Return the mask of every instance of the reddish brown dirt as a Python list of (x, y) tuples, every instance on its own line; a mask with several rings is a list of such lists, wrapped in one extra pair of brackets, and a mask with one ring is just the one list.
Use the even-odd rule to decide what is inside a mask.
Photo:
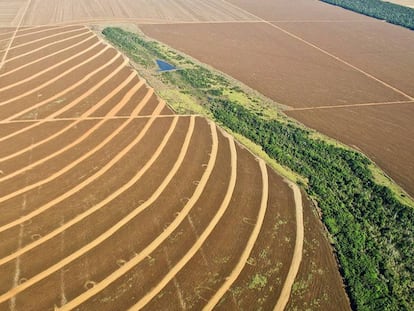
[(296, 0), (293, 2), (289, 0), (280, 0), (276, 1), (272, 0), (262, 0), (258, 1), (244, 0), (225, 0), (228, 2), (261, 17), (262, 18), (269, 21), (299, 21), (303, 20), (320, 21), (333, 21), (354, 20), (363, 21), (367, 19), (362, 15), (330, 5), (314, 0), (310, 1), (306, 0)]
[[(12, 172), (43, 159), (77, 140), (96, 124), (100, 124), (99, 128), (77, 144), (31, 169), (9, 179), (0, 180), (0, 288), (0, 308), (30, 309), (36, 300), (36, 307), (43, 310), (51, 310), (72, 300), (115, 271), (126, 261), (131, 260), (163, 232), (167, 225), (176, 219), (207, 170), (205, 165), (212, 159), (212, 135), (210, 125), (202, 118), (195, 118), (195, 128), (181, 165), (176, 166), (192, 124), (190, 117), (157, 116), (173, 112), (161, 103), (146, 85), (125, 101), (125, 107), (117, 112), (113, 109), (138, 83), (136, 76), (125, 82), (131, 71), (120, 58), (111, 65), (99, 71), (90, 79), (59, 99), (21, 114), (25, 119), (44, 118), (51, 114), (72, 119), (22, 123), (0, 123), (0, 135), (8, 135), (28, 125), (28, 130), (0, 142), (1, 155), (6, 156), (35, 144), (75, 122), (76, 126), (67, 129), (58, 136), (15, 157), (0, 163), (0, 168)], [(217, 290), (242, 254), (253, 228), (252, 223), (256, 219), (262, 191), (259, 165), (247, 151), (237, 147), (238, 159), (236, 186), (227, 211), (202, 247), (177, 276), (182, 296), (189, 306), (195, 306), (213, 293), (202, 288), (196, 293), (192, 287), (206, 285)], [(228, 139), (220, 133), (217, 161), (202, 193), (189, 215), (151, 255), (102, 291), (81, 305), (80, 309), (98, 308), (103, 310), (131, 306), (166, 274), (190, 248), (218, 210), (228, 187), (231, 165)], [(65, 78), (45, 86), (41, 90), (0, 107), (0, 119), (6, 119), (39, 103), (42, 99), (62, 91), (109, 61), (116, 54), (113, 48)], [(278, 216), (289, 215), (295, 214), (291, 191), (274, 174), (270, 174), (269, 210), (275, 222)], [(81, 249), (101, 237), (143, 204), (164, 181), (168, 172), (177, 166), (177, 171), (170, 183), (148, 207), (86, 252)], [(175, 283), (171, 282), (152, 302), (154, 306), (180, 306)], [(85, 37), (81, 37), (46, 49), (44, 54), (36, 52), (10, 64), (19, 66), (55, 51)], [(109, 94), (113, 97), (93, 114), (102, 118), (80, 121), (77, 117)], [(45, 75), (21, 86), (10, 98), (35, 87), (60, 72), (52, 70)], [(59, 115), (54, 112), (76, 100), (96, 85), (101, 86), (67, 111)], [(294, 241), (295, 222), (291, 220), (281, 235)], [(36, 66), (36, 71), (59, 61), (59, 56), (54, 56)], [(6, 292), (24, 282), (32, 285), (24, 289), (16, 287), (17, 294), (14, 298)], [(106, 83), (98, 84), (120, 66), (125, 66)], [(109, 138), (108, 143), (88, 157), (84, 155)], [(149, 167), (139, 180), (126, 184), (145, 167)], [(263, 234), (267, 238), (269, 223), (266, 219)], [(290, 262), (291, 253), (285, 251), (281, 256)], [(137, 108), (145, 97), (148, 101), (139, 112)], [(62, 171), (79, 159), (83, 160), (69, 170)], [(107, 202), (101, 201), (115, 193), (119, 195)], [(258, 246), (263, 245), (265, 238), (259, 235)], [(128, 124), (115, 137), (114, 133), (124, 124)], [(25, 77), (16, 70), (16, 81)], [(58, 263), (74, 255), (78, 256), (65, 263)], [(289, 243), (282, 238), (276, 241), (284, 245)], [(30, 185), (37, 185), (28, 191), (21, 190)], [(10, 193), (16, 193), (15, 197), (5, 200)], [(34, 32), (33, 38), (41, 38), (40, 33)], [(59, 175), (49, 180), (50, 176), (60, 171)], [(31, 35), (21, 37), (30, 42)], [(102, 170), (107, 163), (111, 163), (107, 170)], [(280, 270), (289, 269), (289, 262)], [(46, 30), (43, 35), (58, 30)], [(132, 114), (139, 114), (138, 118), (131, 118)], [(40, 40), (35, 47), (43, 46)], [(34, 281), (40, 274), (45, 276)], [(43, 44), (52, 42), (46, 39)]]
[(352, 146), (357, 146), (382, 168), (404, 188), (409, 194), (414, 195), (414, 130), (412, 124), (412, 117), (414, 114), (414, 103), (402, 104), (346, 108), (319, 109), (300, 111), (285, 111), (288, 115), (293, 117), (311, 127)]
[(371, 23), (331, 23), (328, 25), (321, 23), (274, 23), (279, 26), (335, 55), (336, 55), (369, 73), (398, 88), (409, 95), (414, 96), (413, 78), (414, 72), (414, 38), (412, 31), (396, 26), (385, 23), (377, 22)]
[(370, 102), (405, 100), (406, 98), (358, 72), (299, 41), (264, 23), (250, 24), (216, 24), (180, 25), (142, 25), (141, 28), (145, 33), (222, 71), (245, 83), (254, 89), (282, 104), (295, 107), (326, 106), (342, 104), (350, 104)]

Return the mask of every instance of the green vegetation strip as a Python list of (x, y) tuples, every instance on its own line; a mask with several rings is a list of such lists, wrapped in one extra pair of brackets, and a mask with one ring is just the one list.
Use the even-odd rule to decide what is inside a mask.
[[(322, 213), (323, 220), (329, 231), (336, 250), (353, 307), (359, 310), (409, 310), (414, 304), (414, 248), (414, 210), (386, 186), (377, 182), (372, 170), (373, 163), (362, 154), (329, 141), (280, 114), (276, 110), (267, 100), (242, 87), (230, 78), (216, 72), (178, 53), (155, 41), (151, 41), (142, 36), (124, 31), (118, 28), (106, 28), (103, 32), (107, 39), (126, 53), (135, 63), (140, 72), (159, 93), (172, 100), (174, 109), (180, 113), (201, 113), (213, 118), (253, 148), (260, 148), (259, 152), (266, 153), (266, 159), (272, 159), (275, 168), (284, 175), (295, 179), (303, 184), (309, 194), (317, 201)], [(157, 73), (155, 63), (158, 57), (182, 69), (173, 72)], [(408, 197), (405, 202), (413, 203)], [(263, 282), (259, 279), (254, 284)]]
[(386, 20), (387, 22), (405, 27), (409, 29), (414, 30), (414, 9), (400, 5), (380, 0), (320, 0), (322, 1), (331, 4), (339, 6), (353, 11), (359, 13), (382, 20)]

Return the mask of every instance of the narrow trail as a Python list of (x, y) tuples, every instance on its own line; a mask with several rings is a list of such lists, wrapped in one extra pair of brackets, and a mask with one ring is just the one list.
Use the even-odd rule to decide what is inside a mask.
[[(101, 51), (93, 55), (84, 61), (74, 66), (58, 75), (44, 83), (19, 95), (2, 102), (0, 102), (0, 107), (10, 103), (22, 98), (26, 96), (34, 93), (64, 77), (70, 73), (83, 66), (91, 62), (107, 51), (109, 48), (109, 46), (104, 46)], [(23, 115), (27, 111), (32, 109), (28, 109), (19, 112), (17, 116)], [(10, 120), (14, 118), (14, 116), (9, 117), (3, 120)], [(36, 106), (31, 106), (33, 107), (28, 107), (33, 109)], [(118, 51), (117, 56), (121, 55)], [(52, 97), (56, 99), (56, 95)], [(44, 104), (45, 100), (41, 102)], [(50, 97), (49, 99), (48, 100), (50, 101)]]
[(227, 136), (230, 145), (231, 161), (231, 170), (230, 179), (226, 194), (218, 210), (208, 225), (202, 233), (199, 238), (172, 269), (171, 268), (165, 277), (143, 297), (128, 310), (140, 310), (147, 304), (168, 284), (195, 255), (213, 231), (218, 223), (219, 222), (229, 206), (232, 198), (236, 183), (237, 175), (237, 152), (233, 138)]
[(10, 58), (6, 59), (5, 63), (7, 63), (23, 57), (34, 53), (45, 49), (46, 48), (60, 43), (74, 39), (85, 35), (89, 33), (89, 30), (85, 31), (85, 32), (68, 37), (60, 40), (54, 41), (48, 44), (47, 44), (35, 49), (31, 49), (30, 51), (20, 54)]
[(240, 7), (231, 3), (226, 0), (220, 0), (234, 8), (242, 11), (247, 14), (272, 27), (282, 32), (290, 37), (295, 39), (311, 47), (345, 65), (373, 80), (392, 90), (397, 93), (410, 100), (410, 101), (414, 101), (414, 97), (407, 94), (399, 89), (376, 77), (360, 68), (341, 58), (331, 53), (308, 41), (288, 31), (283, 28), (272, 23)]
[(37, 63), (41, 61), (60, 54), (66, 51), (76, 47), (96, 37), (92, 32), (90, 36), (67, 47), (59, 50), (50, 54), (48, 54), (42, 57), (37, 58), (34, 60), (30, 62), (25, 63), (25, 64), (15, 68), (11, 70), (9, 70), (2, 74), (0, 74), (0, 78), (4, 77), (23, 69), (29, 66)]
[(23, 247), (22, 246), (15, 252), (0, 259), (0, 266), (14, 259), (48, 241), (59, 234), (85, 219), (124, 193), (140, 180), (145, 173), (149, 170), (162, 153), (170, 139), (178, 123), (178, 116), (175, 116), (172, 120), (170, 127), (162, 141), (152, 156), (138, 172), (132, 178), (119, 188), (116, 190), (103, 200), (89, 209), (63, 224), (51, 232), (43, 236), (39, 239)]
[[(122, 150), (113, 158), (99, 170), (77, 185), (73, 188), (48, 203), (26, 215), (4, 225), (0, 226), (0, 233), (22, 223), (42, 213), (80, 190), (101, 176), (112, 168), (112, 166), (116, 163), (132, 149), (145, 134), (151, 126), (159, 113), (161, 112), (165, 105), (164, 103), (160, 103), (155, 109), (153, 113), (153, 117), (148, 120), (144, 128), (137, 137)], [(85, 159), (95, 153), (100, 149), (107, 144), (123, 130), (133, 119), (128, 119), (110, 135), (105, 138), (102, 142), (93, 149), (89, 151), (81, 157), (64, 168), (48, 177), (48, 178), (37, 183), (23, 188), (1, 198), (0, 202), (3, 202), (9, 199), (46, 183), (62, 175), (66, 172), (70, 170)], [(140, 111), (145, 104), (141, 102), (136, 110)]]
[[(107, 120), (101, 120), (91, 128), (84, 133), (74, 141), (55, 152), (47, 155), (47, 156), (36, 161), (11, 173), (7, 172), (4, 172), (4, 176), (0, 178), (0, 182), (10, 179), (47, 161), (54, 158), (59, 155), (72, 148), (80, 144), (98, 130)], [(142, 80), (140, 83), (131, 88), (127, 94), (114, 106), (110, 112), (117, 112), (121, 110), (131, 99), (140, 88), (143, 84)], [(49, 141), (59, 135), (53, 135), (48, 137), (44, 140), (34, 145), (30, 146), (24, 149), (33, 150), (37, 146)], [(100, 105), (101, 106), (119, 90), (115, 89), (105, 98), (98, 103), (94, 108), (98, 109)], [(71, 128), (80, 122), (79, 120), (67, 126)], [(119, 88), (121, 88), (130, 81), (126, 80)], [(134, 78), (136, 74), (131, 73), (132, 78)]]
[[(206, 169), (193, 195), (182, 210), (170, 225), (155, 239), (138, 254), (134, 258), (127, 262), (117, 270), (112, 273), (103, 280), (97, 284), (91, 289), (85, 292), (71, 301), (58, 310), (71, 310), (100, 292), (137, 265), (151, 254), (157, 247), (161, 245), (180, 224), (185, 218), (198, 200), (202, 193), (210, 177), (212, 171), (215, 165), (218, 149), (218, 142), (217, 131), (214, 124), (211, 123), (210, 126), (212, 134), (212, 149), (210, 158)], [(184, 159), (185, 154), (180, 153), (175, 165), (166, 178), (156, 191), (153, 196), (139, 207), (141, 211), (145, 209), (154, 202), (170, 183), (178, 169), (181, 165)], [(189, 143), (194, 129), (194, 117), (192, 117), (192, 123), (187, 134), (186, 141), (183, 147), (182, 152), (184, 149), (188, 150)]]
[(398, 101), (384, 102), (366, 103), (356, 104), (342, 105), (322, 106), (311, 107), (295, 108), (290, 108), (283, 110), (288, 112), (291, 111), (299, 111), (318, 110), (325, 109), (346, 108), (362, 107), (373, 106), (393, 105), (406, 104), (414, 104), (414, 101), (410, 100), (411, 101)]
[(5, 52), (2, 57), (1, 61), (0, 62), (0, 72), (2, 70), (6, 59), (15, 39), (16, 35), (20, 28), (27, 11), (30, 5), (32, 0), (28, 0), (25, 8), (19, 21), (17, 25), (6, 49), (1, 52)]
[[(101, 45), (101, 41), (97, 41), (85, 49), (67, 58), (46, 68), (46, 69), (39, 71), (38, 71), (34, 74), (33, 74), (28, 77), (6, 86), (0, 88), (0, 92), (2, 92), (23, 84), (30, 81), (35, 79), (40, 76), (69, 62), (76, 58), (81, 56), (92, 50), (99, 45)], [(72, 69), (70, 72), (73, 71)]]
[(296, 235), (295, 244), (292, 261), (286, 278), (279, 298), (276, 305), (273, 310), (276, 311), (283, 311), (288, 303), (291, 291), (301, 263), (303, 252), (304, 231), (303, 218), (303, 209), (301, 192), (299, 187), (294, 183), (290, 181), (286, 181), (289, 185), (289, 187), (293, 190), (294, 196), (295, 205), (296, 223)]
[(209, 301), (203, 310), (212, 310), (215, 306), (229, 289), (236, 280), (242, 271), (252, 251), (261, 230), (266, 212), (268, 203), (268, 194), (269, 190), (268, 175), (266, 165), (264, 161), (260, 159), (259, 162), (262, 178), (262, 194), (260, 207), (259, 212), (256, 223), (247, 243), (245, 248), (239, 260), (229, 276), (225, 277), (225, 281), (219, 289)]
[[(51, 114), (47, 118), (23, 128), (9, 134), (0, 138), (0, 142), (4, 141), (29, 130), (33, 128), (41, 125), (49, 120), (53, 120), (54, 117), (77, 105), (80, 101), (79, 99), (82, 98), (82, 100), (88, 96), (93, 93), (91, 90), (95, 91), (121, 70), (124, 69), (128, 61), (124, 60), (112, 73), (102, 80), (94, 85), (94, 87), (90, 89), (78, 97), (73, 101), (55, 113)], [(119, 59), (120, 55), (115, 55), (112, 59), (98, 68), (88, 74), (82, 79), (73, 85), (65, 89), (56, 95), (26, 109), (24, 113), (26, 113), (30, 111), (48, 103), (52, 100), (54, 100), (67, 93), (71, 91), (83, 83), (87, 81), (93, 76), (113, 64), (117, 60)], [(20, 117), (21, 111), (10, 117), (12, 120), (4, 120), (5, 122), (12, 121), (16, 117)]]

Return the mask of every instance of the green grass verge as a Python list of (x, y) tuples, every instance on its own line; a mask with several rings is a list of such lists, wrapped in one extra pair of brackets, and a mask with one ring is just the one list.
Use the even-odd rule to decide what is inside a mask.
[[(408, 310), (414, 305), (413, 284), (414, 251), (412, 246), (414, 242), (414, 209), (404, 202), (410, 198), (402, 198), (395, 188), (379, 182), (378, 169), (373, 169), (374, 164), (361, 153), (307, 129), (277, 111), (276, 106), (268, 100), (231, 79), (157, 42), (117, 28), (106, 28), (103, 32), (107, 39), (127, 54), (136, 64), (138, 70), (162, 97), (170, 101), (176, 111), (190, 112), (208, 115), (231, 132), (250, 149), (269, 161), (275, 169), (284, 176), (302, 183), (308, 192), (317, 202), (337, 253), (353, 307), (360, 310)], [(177, 71), (160, 74), (156, 72), (155, 61), (158, 57), (182, 69)]]

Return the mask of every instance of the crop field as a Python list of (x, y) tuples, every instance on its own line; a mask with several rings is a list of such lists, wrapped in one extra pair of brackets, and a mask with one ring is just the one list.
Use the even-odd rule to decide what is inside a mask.
[(236, 10), (230, 5), (218, 0), (209, 1), (195, 0), (182, 0), (178, 1), (170, 0), (153, 1), (137, 0), (127, 0), (119, 1), (113, 0), (105, 1), (103, 5), (100, 1), (80, 0), (32, 0), (29, 7), (23, 23), (25, 25), (37, 25), (67, 23), (87, 23), (93, 21), (124, 21), (155, 22), (167, 22), (178, 21), (182, 22), (203, 21), (214, 21), (218, 20), (223, 21), (246, 20), (251, 19), (248, 15), (240, 10)]
[[(307, 200), (303, 199), (297, 186), (286, 182), (214, 124), (201, 116), (176, 115), (129, 66), (129, 61), (86, 27), (69, 25), (59, 27), (45, 26), (19, 29), (15, 35), (0, 73), (0, 288), (0, 310), (31, 310), (34, 304), (38, 310), (89, 310), (140, 309), (221, 308), (228, 309), (245, 308), (252, 303), (267, 308), (316, 304), (327, 310), (334, 298), (340, 309), (347, 310), (349, 304), (328, 242)], [(320, 246), (325, 250), (322, 261), (316, 250)]]
[[(316, 1), (300, 1), (300, 5), (287, 1), (266, 1), (232, 0), (227, 2), (242, 10), (252, 18), (257, 18), (258, 22), (220, 23), (211, 24), (139, 25), (144, 33), (226, 73), (288, 108), (286, 113), (308, 126), (350, 145), (355, 146), (370, 157), (410, 194), (414, 196), (414, 168), (409, 164), (414, 162), (414, 154), (407, 140), (408, 125), (412, 123), (412, 113), (400, 114), (401, 103), (406, 106), (414, 103), (414, 89), (412, 81), (414, 74), (414, 41), (411, 31)], [(400, 142), (399, 147), (391, 148), (379, 133), (392, 133), (388, 136), (390, 143)], [(352, 107), (353, 113), (342, 114), (345, 107)], [(359, 133), (373, 133), (368, 137)], [(352, 123), (352, 131), (348, 131)], [(366, 109), (366, 104), (372, 108)]]

